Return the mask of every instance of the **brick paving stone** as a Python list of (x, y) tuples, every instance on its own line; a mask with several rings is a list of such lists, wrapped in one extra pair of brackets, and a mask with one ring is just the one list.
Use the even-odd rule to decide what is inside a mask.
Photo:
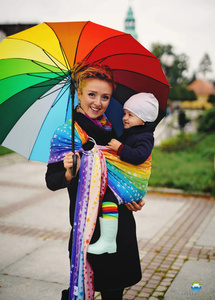
[(142, 283), (141, 285), (137, 285), (137, 284), (131, 287), (130, 289), (137, 292), (138, 290), (138, 292), (142, 289), (143, 285), (144, 287), (146, 283)]
[(174, 260), (177, 256), (177, 255), (170, 253), (168, 254), (168, 258), (170, 258)]
[(157, 287), (157, 283), (155, 284), (154, 284), (150, 282), (148, 283), (147, 283), (145, 287), (155, 289)]
[(157, 286), (160, 281), (160, 277), (157, 279), (151, 278), (148, 282), (148, 283), (153, 284), (156, 286)]
[(157, 269), (156, 268), (160, 265), (159, 264), (155, 264), (151, 262), (146, 269), (147, 270), (151, 272), (155, 272), (153, 271)]
[(159, 297), (159, 298), (164, 296), (164, 293), (163, 292), (159, 292), (155, 291), (152, 295), (154, 297)]
[[(133, 300), (134, 298), (134, 296), (132, 295), (127, 295), (127, 294), (123, 296), (123, 300)], [(135, 299), (137, 299), (136, 297)]]
[(156, 291), (161, 292), (165, 292), (167, 290), (167, 286), (165, 286), (159, 285), (156, 289)]
[(160, 273), (166, 273), (166, 272), (169, 268), (170, 267), (167, 268), (163, 267), (159, 267), (158, 270)]
[(181, 268), (181, 266), (175, 265), (173, 264), (170, 269), (171, 270), (179, 271)]
[(178, 272), (174, 270), (170, 270), (166, 273), (169, 274), (176, 275)]
[(188, 255), (190, 253), (191, 249), (192, 248), (183, 248), (180, 253), (182, 255)]
[(166, 277), (174, 278), (175, 276), (176, 275), (168, 272), (167, 271)]
[(126, 294), (126, 296), (132, 296), (134, 300), (135, 296), (140, 292), (138, 291), (139, 292), (135, 291), (134, 291), (130, 289), (129, 289)]
[(151, 277), (154, 281), (155, 280), (161, 281), (161, 279), (163, 276), (163, 275), (159, 273), (154, 273), (156, 274)]
[(159, 254), (161, 253), (157, 254), (158, 255), (154, 258), (153, 262), (155, 263), (159, 263), (159, 264), (163, 261), (163, 257)]
[(156, 262), (154, 261), (152, 262), (151, 262), (150, 266), (154, 267), (152, 268), (157, 268), (160, 264), (160, 262)]
[(172, 262), (168, 264), (167, 263), (163, 263), (159, 266), (165, 269), (169, 269), (171, 264), (172, 264)]
[(147, 293), (143, 291), (141, 291), (138, 295), (138, 297), (146, 297), (148, 299), (150, 295), (150, 293)]
[(153, 290), (152, 288), (144, 287), (141, 291), (141, 292), (145, 292), (151, 294)]
[(148, 282), (149, 281), (151, 277), (146, 277), (143, 272), (143, 277), (142, 278), (144, 282)]
[(170, 266), (174, 263), (174, 259), (173, 258), (169, 258), (168, 255), (163, 262), (163, 264)]
[(143, 279), (143, 278), (134, 286), (140, 287), (140, 291), (141, 289), (146, 283), (145, 279), (144, 281)]
[(163, 286), (169, 287), (171, 284), (171, 282), (168, 282), (163, 280), (163, 281), (160, 282), (160, 285)]

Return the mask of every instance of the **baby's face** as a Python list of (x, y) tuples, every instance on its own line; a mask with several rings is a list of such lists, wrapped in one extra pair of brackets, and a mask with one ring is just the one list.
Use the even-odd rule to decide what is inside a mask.
[(122, 121), (123, 119), (124, 128), (127, 129), (134, 126), (143, 125), (145, 124), (144, 121), (143, 121), (138, 117), (134, 114), (128, 110), (126, 109), (124, 109), (124, 115)]

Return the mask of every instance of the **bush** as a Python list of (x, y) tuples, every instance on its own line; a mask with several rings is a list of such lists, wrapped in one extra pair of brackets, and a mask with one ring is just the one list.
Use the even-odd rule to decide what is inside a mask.
[(208, 193), (211, 195), (215, 196), (215, 174), (214, 165), (215, 133), (213, 134), (190, 135), (187, 144), (191, 143), (193, 145), (187, 147), (182, 151), (168, 151), (177, 145), (179, 140), (186, 144), (186, 139), (187, 135), (183, 134), (176, 138), (175, 143), (172, 142), (171, 146), (165, 148), (166, 151), (162, 151), (157, 147), (154, 148), (152, 154), (152, 173), (149, 182), (149, 186), (158, 187), (165, 187), (181, 189), (188, 193)]
[(181, 150), (191, 145), (191, 135), (186, 133), (182, 131), (176, 137), (170, 138), (162, 142), (158, 148), (163, 151), (169, 151), (167, 152)]
[(213, 104), (214, 106), (215, 104), (215, 95), (210, 95), (208, 99), (208, 102)]
[(2, 146), (0, 146), (0, 156), (3, 155), (9, 154), (14, 152), (13, 151), (9, 149)]
[(189, 101), (193, 101), (197, 99), (197, 98), (194, 92), (190, 90), (189, 90), (185, 87), (178, 85), (176, 86), (174, 86), (170, 89), (168, 98), (171, 100)]
[(199, 122), (198, 131), (201, 132), (215, 132), (215, 106), (212, 107), (212, 108), (205, 111), (199, 118)]

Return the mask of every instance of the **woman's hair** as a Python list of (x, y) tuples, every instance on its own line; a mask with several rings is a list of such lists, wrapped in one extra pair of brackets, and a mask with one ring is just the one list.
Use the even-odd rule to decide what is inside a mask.
[(112, 70), (106, 65), (91, 63), (88, 62), (83, 60), (75, 64), (73, 68), (71, 73), (71, 77), (74, 83), (76, 88), (81, 90), (82, 92), (83, 84), (84, 80), (89, 79), (98, 79), (103, 80), (111, 84), (113, 89), (114, 90), (116, 86), (115, 85)]

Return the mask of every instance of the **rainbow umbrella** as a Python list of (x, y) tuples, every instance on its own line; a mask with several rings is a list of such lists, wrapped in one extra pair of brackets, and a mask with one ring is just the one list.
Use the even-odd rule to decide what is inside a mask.
[(0, 144), (13, 150), (31, 160), (47, 162), (49, 155), (50, 141), (56, 128), (72, 117), (72, 108), (77, 102), (76, 96), (71, 96), (71, 70), (76, 62), (84, 59), (90, 62), (106, 64), (112, 69), (117, 87), (106, 114), (119, 135), (122, 129), (122, 124), (121, 120), (123, 103), (132, 95), (139, 92), (152, 92), (160, 103), (160, 112), (157, 122), (166, 114), (166, 106), (169, 89), (168, 83), (164, 75), (158, 59), (129, 34), (96, 24), (89, 21), (82, 22), (43, 23), (21, 32), (5, 38), (0, 44), (0, 118), (1, 122), (0, 139)]

